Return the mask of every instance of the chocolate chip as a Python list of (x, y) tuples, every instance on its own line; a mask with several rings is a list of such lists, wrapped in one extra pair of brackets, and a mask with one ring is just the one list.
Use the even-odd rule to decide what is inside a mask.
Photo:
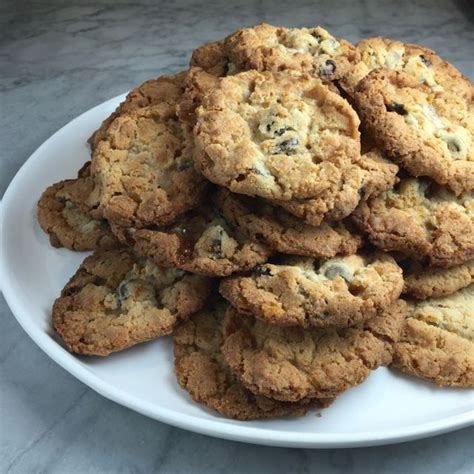
[(213, 239), (211, 243), (211, 252), (217, 254), (221, 254), (222, 248), (222, 241), (219, 239)]
[(336, 278), (337, 276), (341, 276), (344, 280), (348, 281), (352, 280), (353, 275), (350, 269), (346, 266), (344, 265), (335, 264), (328, 266), (328, 268), (324, 271), (324, 275), (329, 279), (332, 280)]
[(334, 60), (328, 59), (320, 69), (321, 74), (325, 76), (328, 76), (334, 73), (336, 69), (336, 64)]
[(425, 55), (419, 55), (420, 59), (425, 66), (429, 67), (433, 66), (432, 65), (431, 61), (424, 56)]
[(284, 134), (288, 129), (284, 127), (281, 128), (276, 130), (274, 133), (275, 136), (280, 136)]
[(460, 143), (459, 142), (456, 138), (452, 138), (447, 141), (447, 145), (448, 149), (451, 153), (458, 153), (460, 152), (462, 148)]
[(283, 141), (277, 145), (277, 150), (276, 154), (282, 153), (288, 155), (296, 154), (296, 152), (295, 147), (298, 146), (299, 142), (300, 141), (296, 138), (294, 137)]
[(260, 276), (273, 276), (273, 275), (270, 268), (263, 266), (260, 265), (255, 268), (254, 272), (257, 277)]
[(408, 113), (403, 104), (392, 102), (386, 106), (388, 111), (393, 112), (395, 112), (400, 115), (404, 116), (408, 114)]
[(190, 160), (184, 160), (184, 161), (179, 164), (178, 164), (177, 168), (179, 171), (183, 171), (189, 169), (193, 166), (193, 162)]

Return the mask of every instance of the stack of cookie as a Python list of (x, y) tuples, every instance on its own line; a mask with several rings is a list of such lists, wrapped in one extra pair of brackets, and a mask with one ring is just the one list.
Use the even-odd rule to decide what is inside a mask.
[(390, 366), (441, 385), (474, 387), (474, 124), (471, 82), (429, 49), (380, 38), (366, 39), (355, 45), (337, 39), (321, 28), (280, 28), (265, 24), (243, 29), (218, 42), (203, 45), (193, 53), (189, 70), (151, 80), (136, 88), (90, 138), (92, 157), (74, 178), (53, 185), (45, 191), (38, 204), (38, 219), (53, 244), (77, 251), (94, 250), (65, 287), (53, 306), (53, 325), (71, 352), (103, 356), (173, 332), (177, 381), (196, 400), (231, 418), (248, 419), (304, 414), (308, 409), (327, 406), (340, 393), (364, 381), (377, 366)]

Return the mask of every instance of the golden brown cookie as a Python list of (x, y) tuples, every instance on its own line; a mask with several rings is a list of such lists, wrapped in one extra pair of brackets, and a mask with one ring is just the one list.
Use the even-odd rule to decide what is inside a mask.
[(418, 299), (436, 298), (449, 295), (469, 285), (474, 282), (474, 259), (461, 264), (448, 268), (439, 268), (427, 267), (416, 261), (404, 262), (401, 263), (404, 275), (404, 288), (403, 293), (408, 294)]
[(474, 255), (474, 196), (472, 192), (458, 196), (426, 180), (407, 178), (401, 181), (398, 187), (362, 204), (352, 216), (357, 225), (368, 234), (370, 241), (375, 245), (385, 251), (395, 250), (418, 260), (425, 258), (432, 266), (451, 267), (470, 260)]
[(233, 71), (228, 71), (231, 67), (226, 49), (224, 40), (203, 44), (193, 51), (190, 63), (191, 66), (198, 67), (210, 74), (219, 77), (225, 76)]
[(55, 247), (63, 247), (76, 251), (94, 250), (99, 248), (104, 249), (115, 248), (120, 245), (112, 233), (106, 220), (93, 218), (85, 203), (92, 189), (93, 183), (87, 175), (89, 169), (79, 172), (85, 176), (77, 179), (64, 180), (52, 185), (45, 190), (40, 199), (37, 206), (38, 221), (42, 229), (49, 235), (51, 244)]
[[(159, 265), (175, 267), (196, 273), (212, 276), (227, 276), (235, 272), (249, 270), (262, 263), (266, 262), (271, 253), (270, 249), (264, 245), (250, 239), (227, 223), (218, 213), (215, 204), (211, 203), (201, 206), (186, 214), (170, 226), (144, 229), (129, 229), (124, 231), (119, 229), (137, 254), (151, 259)], [(116, 232), (114, 226), (112, 230)]]
[(194, 315), (177, 329), (173, 337), (175, 361), (175, 371), (180, 386), (186, 390), (194, 400), (207, 406), (227, 417), (242, 420), (269, 418), (285, 416), (303, 416), (309, 409), (325, 407), (330, 403), (331, 399), (322, 400), (318, 399), (306, 400), (294, 403), (277, 401), (260, 395), (255, 395), (243, 386), (233, 374), (225, 361), (221, 352), (222, 336), (222, 323), (227, 305), (224, 301), (217, 299), (209, 303), (207, 307)]
[(359, 61), (353, 68), (339, 83), (349, 94), (353, 93), (358, 83), (374, 69), (384, 69), (401, 71), (415, 78), (420, 84), (424, 84), (434, 92), (448, 92), (469, 99), (472, 95), (472, 86), (469, 80), (463, 76), (455, 67), (440, 58), (434, 51), (418, 45), (402, 43), (394, 40), (379, 37), (364, 39), (355, 46), (360, 57)]
[(292, 76), (288, 74), (250, 71), (221, 79), (218, 86), (204, 98), (202, 106), (197, 109), (198, 120), (194, 130), (196, 145), (195, 161), (198, 168), (208, 179), (235, 192), (267, 198), (284, 200), (313, 198), (335, 186), (342, 186), (347, 167), (353, 166), (360, 157), (359, 119), (349, 104), (337, 94), (331, 91), (318, 80), (307, 76)]
[(406, 312), (406, 304), (401, 300), (385, 308), (384, 312), (362, 326), (342, 329), (323, 329), (283, 328), (241, 315), (232, 309), (228, 311), (224, 325), (224, 342), (222, 349), (226, 361), (234, 373), (245, 386), (254, 393), (280, 400), (294, 402), (314, 397), (331, 397), (361, 383), (370, 375), (371, 371), (382, 365), (387, 365), (392, 361), (393, 343), (398, 340)]
[(220, 188), (218, 195), (218, 205), (223, 215), (228, 222), (249, 238), (255, 241), (261, 242), (277, 252), (321, 258), (330, 258), (339, 254), (348, 255), (354, 254), (362, 244), (362, 239), (358, 234), (351, 232), (343, 222), (331, 223), (323, 223), (317, 227), (308, 225), (290, 214), (258, 198), (252, 198), (242, 195), (234, 194), (224, 188)]
[(241, 313), (252, 315), (266, 322), (282, 326), (323, 327), (333, 326), (340, 327), (352, 326), (375, 316), (378, 312), (398, 299), (403, 287), (402, 271), (390, 255), (375, 252), (371, 254), (359, 254), (322, 260), (298, 257), (287, 257), (279, 264), (265, 264), (258, 267), (248, 276), (235, 276), (222, 281), (220, 287), (221, 294)]
[(98, 209), (108, 220), (122, 226), (142, 227), (155, 224), (165, 225), (173, 221), (181, 214), (197, 206), (204, 197), (207, 183), (194, 168), (192, 155), (194, 147), (191, 131), (176, 118), (176, 103), (170, 104), (163, 103), (118, 117), (108, 127), (106, 134), (107, 138), (100, 141), (93, 152), (91, 173), (95, 183), (95, 188), (88, 201), (90, 206)]
[(136, 257), (128, 250), (101, 250), (86, 258), (76, 273), (65, 286), (53, 307), (53, 326), (62, 338), (69, 350), (80, 354), (104, 356), (127, 348), (139, 343), (170, 334), (176, 325), (203, 307), (211, 289), (211, 281), (207, 278), (186, 273), (180, 270), (160, 268), (151, 262)]
[(474, 189), (474, 110), (472, 100), (450, 93), (433, 93), (429, 87), (421, 83), (414, 77), (401, 72), (382, 70), (375, 70), (360, 82), (354, 95), (363, 125), (374, 138), (378, 146), (392, 159), (398, 163), (413, 176), (428, 176), (440, 184), (447, 185), (457, 194)]
[(401, 337), (395, 347), (393, 366), (408, 374), (423, 378), (442, 386), (474, 387), (474, 284), (448, 296), (409, 303), (407, 319)]
[(335, 175), (333, 178), (329, 178), (327, 182), (331, 186), (316, 197), (308, 199), (294, 199), (289, 201), (273, 200), (273, 203), (283, 208), (292, 214), (302, 219), (307, 223), (314, 226), (318, 226), (324, 221), (335, 221), (343, 219), (351, 214), (360, 202), (380, 194), (384, 191), (391, 189), (398, 181), (397, 175), (398, 166), (388, 160), (376, 149), (369, 149), (355, 164), (344, 166), (341, 174), (342, 180), (338, 182), (339, 176)]
[(311, 28), (293, 28), (277, 27), (265, 23), (249, 28), (244, 28), (226, 38), (225, 43), (227, 54), (231, 62), (237, 70), (278, 71), (294, 71), (314, 75), (326, 81), (338, 79), (349, 73), (359, 58), (358, 52), (354, 46), (345, 40), (337, 40), (327, 31), (321, 27)]

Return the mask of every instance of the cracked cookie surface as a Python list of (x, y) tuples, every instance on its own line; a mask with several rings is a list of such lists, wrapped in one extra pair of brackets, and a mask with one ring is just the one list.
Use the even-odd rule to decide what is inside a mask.
[(185, 270), (210, 276), (226, 276), (236, 272), (249, 270), (259, 264), (266, 262), (271, 253), (270, 249), (261, 243), (250, 239), (227, 223), (225, 219), (218, 214), (215, 204), (211, 203), (203, 205), (188, 213), (168, 227), (125, 230), (124, 237), (129, 243), (137, 254), (148, 257), (160, 265), (177, 267)]
[(184, 212), (198, 205), (204, 195), (207, 184), (203, 178), (194, 168), (192, 155), (194, 147), (191, 133), (187, 126), (181, 124), (176, 117), (176, 103), (169, 107), (161, 104), (116, 118), (107, 130), (107, 138), (99, 142), (92, 157), (91, 174), (95, 182), (95, 188), (88, 201), (89, 205), (98, 209), (108, 220), (122, 226), (142, 227), (155, 224), (165, 225), (171, 222)]
[(160, 268), (151, 262), (137, 258), (127, 250), (100, 250), (85, 259), (74, 276), (68, 282), (55, 302), (53, 308), (53, 326), (62, 338), (69, 350), (79, 354), (104, 356), (130, 347), (138, 343), (154, 339), (171, 333), (178, 322), (182, 321), (203, 307), (211, 289), (210, 279), (196, 275), (188, 274), (180, 270)]
[(379, 252), (370, 255), (360, 254), (323, 260), (298, 257), (286, 257), (281, 264), (265, 264), (256, 268), (250, 276), (235, 276), (222, 281), (220, 285), (220, 292), (239, 312), (250, 315), (267, 322), (281, 326), (324, 327), (332, 326), (341, 327), (351, 326), (372, 318), (382, 309), (397, 300), (403, 288), (402, 272), (391, 256)]
[(194, 129), (196, 145), (195, 161), (198, 168), (208, 179), (234, 192), (287, 201), (294, 198), (309, 198), (317, 196), (335, 184), (340, 185), (345, 168), (360, 159), (359, 120), (355, 112), (343, 98), (331, 91), (316, 78), (249, 71), (221, 79), (218, 86), (204, 98), (202, 106), (197, 109), (197, 123)]
[(360, 56), (360, 61), (356, 63), (352, 70), (341, 80), (340, 84), (349, 94), (353, 94), (358, 83), (372, 71), (376, 69), (384, 69), (401, 71), (415, 78), (418, 83), (427, 85), (432, 92), (449, 92), (468, 99), (472, 96), (472, 84), (453, 66), (439, 57), (435, 52), (427, 48), (413, 44), (405, 44), (398, 41), (378, 37), (361, 40), (355, 47)]
[(293, 28), (277, 27), (267, 24), (261, 24), (254, 27), (242, 29), (226, 38), (225, 45), (229, 59), (237, 70), (280, 71), (287, 70), (310, 74), (319, 77), (325, 81), (329, 81), (339, 79), (351, 71), (354, 63), (358, 60), (358, 53), (355, 47), (345, 40), (338, 40), (322, 27), (309, 28)]
[(106, 220), (93, 218), (85, 203), (92, 189), (93, 184), (87, 175), (76, 179), (64, 180), (54, 184), (46, 189), (38, 202), (37, 209), (38, 221), (41, 227), (49, 236), (51, 244), (55, 247), (63, 247), (76, 251), (82, 251), (98, 249), (110, 249), (118, 247), (119, 243), (112, 233)]
[(375, 70), (360, 82), (354, 95), (363, 125), (372, 134), (378, 145), (392, 159), (414, 176), (428, 176), (440, 184), (447, 185), (457, 194), (474, 189), (474, 110), (472, 100), (453, 94), (433, 93), (428, 86), (419, 83), (416, 78), (400, 72), (381, 70)]
[(474, 284), (448, 296), (430, 299), (420, 302), (410, 302), (406, 322), (400, 339), (395, 347), (393, 366), (408, 374), (428, 380), (442, 386), (474, 387)]
[(177, 329), (173, 336), (176, 375), (180, 386), (186, 390), (194, 400), (203, 404), (225, 416), (236, 419), (243, 420), (270, 418), (285, 416), (302, 416), (310, 409), (326, 406), (330, 403), (330, 399), (324, 400), (314, 399), (295, 403), (278, 401), (259, 395), (255, 395), (243, 386), (234, 375), (225, 361), (221, 352), (222, 336), (222, 324), (227, 303), (216, 298), (204, 309), (194, 315)]
[(470, 192), (457, 197), (451, 192), (425, 180), (406, 178), (401, 181), (398, 187), (360, 205), (352, 217), (361, 229), (365, 231), (373, 244), (385, 251), (395, 250), (418, 260), (425, 258), (432, 266), (451, 267), (470, 260), (474, 255), (474, 194)]
[(418, 299), (434, 298), (449, 295), (469, 285), (474, 282), (474, 259), (461, 264), (448, 268), (433, 268), (427, 267), (415, 261), (410, 262), (410, 264), (401, 263), (404, 274), (404, 288), (403, 292), (412, 296)]
[(342, 222), (332, 223), (323, 223), (317, 227), (306, 224), (299, 219), (281, 209), (271, 205), (264, 200), (231, 193), (226, 188), (220, 188), (218, 195), (218, 205), (226, 220), (248, 237), (256, 241), (261, 242), (278, 252), (313, 257), (331, 258), (338, 254), (349, 255), (354, 254), (362, 244), (362, 240), (360, 236), (352, 232)]
[(361, 383), (370, 375), (371, 371), (382, 365), (387, 365), (392, 361), (393, 343), (398, 340), (405, 316), (406, 306), (404, 301), (400, 300), (385, 309), (385, 313), (381, 314), (359, 327), (339, 329), (323, 329), (283, 328), (244, 316), (239, 315), (233, 308), (228, 310), (224, 326), (224, 342), (222, 349), (226, 361), (242, 383), (253, 392), (283, 401), (296, 401), (314, 397), (331, 397)]

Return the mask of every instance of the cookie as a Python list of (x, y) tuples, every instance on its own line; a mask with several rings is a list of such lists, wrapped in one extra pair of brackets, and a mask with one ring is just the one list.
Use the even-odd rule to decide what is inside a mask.
[(331, 258), (338, 254), (349, 255), (354, 254), (362, 244), (362, 239), (358, 234), (351, 232), (343, 222), (333, 223), (324, 223), (317, 227), (308, 225), (285, 211), (269, 204), (264, 200), (231, 193), (226, 188), (220, 188), (218, 195), (218, 207), (227, 221), (249, 238), (255, 241), (261, 242), (275, 251), (287, 254), (291, 254), (321, 258)]
[(363, 382), (376, 367), (390, 364), (392, 359), (393, 343), (398, 340), (405, 316), (406, 304), (401, 300), (385, 308), (384, 312), (362, 326), (342, 329), (323, 329), (283, 328), (241, 315), (232, 309), (228, 311), (224, 325), (224, 342), (222, 349), (225, 359), (233, 372), (246, 387), (254, 393), (283, 401), (295, 402), (315, 397), (325, 398), (337, 395), (346, 390)]
[(331, 399), (324, 400), (314, 399), (294, 403), (277, 401), (260, 395), (255, 395), (243, 386), (233, 374), (225, 361), (220, 349), (222, 342), (222, 323), (227, 305), (222, 300), (214, 300), (204, 309), (194, 315), (177, 329), (173, 336), (175, 361), (175, 372), (180, 386), (187, 391), (194, 400), (205, 405), (226, 417), (242, 420), (269, 418), (285, 416), (303, 416), (309, 409), (325, 407), (330, 403)]
[(230, 61), (238, 70), (277, 71), (295, 71), (303, 73), (307, 73), (327, 81), (339, 79), (351, 71), (354, 63), (359, 59), (356, 47), (344, 40), (337, 40), (327, 31), (321, 27), (311, 28), (293, 28), (277, 27), (267, 24), (260, 24), (254, 27), (241, 29), (226, 39), (225, 44)]
[(450, 268), (429, 268), (415, 261), (411, 261), (402, 266), (404, 274), (404, 288), (403, 293), (408, 294), (418, 299), (434, 298), (449, 295), (469, 285), (474, 282), (474, 259)]
[(446, 93), (433, 93), (430, 88), (412, 76), (397, 71), (377, 70), (372, 72), (360, 82), (354, 95), (361, 119), (368, 132), (372, 134), (379, 147), (392, 159), (414, 176), (428, 176), (438, 183), (449, 187), (457, 194), (474, 189), (474, 111), (472, 100), (467, 100), (460, 96)]
[(405, 373), (428, 380), (441, 386), (474, 387), (474, 284), (448, 296), (430, 299), (420, 302), (409, 302), (407, 319), (400, 339), (395, 347), (393, 366)]
[(159, 267), (147, 260), (137, 258), (129, 250), (100, 250), (85, 259), (76, 273), (65, 286), (53, 307), (53, 325), (70, 351), (80, 354), (105, 356), (132, 346), (138, 343), (154, 339), (171, 333), (176, 325), (203, 307), (211, 289), (210, 279), (196, 275), (189, 274), (177, 269), (167, 269)]
[(196, 148), (195, 158), (197, 167), (209, 180), (238, 193), (283, 200), (316, 197), (336, 183), (341, 186), (344, 167), (360, 159), (359, 119), (353, 109), (342, 97), (331, 91), (318, 80), (307, 76), (301, 77), (281, 73), (277, 74), (250, 71), (220, 79), (219, 86), (204, 98), (202, 106), (197, 109), (197, 123), (194, 129)]
[(426, 180), (411, 178), (404, 178), (397, 188), (361, 204), (352, 217), (358, 226), (367, 233), (370, 241), (376, 246), (385, 251), (395, 250), (416, 260), (425, 259), (429, 264), (442, 267), (451, 267), (467, 261), (474, 257), (474, 193), (470, 192), (457, 197), (452, 193)]
[(88, 140), (92, 150), (92, 152), (100, 141), (107, 138), (107, 131), (112, 122), (118, 117), (145, 107), (162, 103), (164, 108), (172, 107), (175, 102), (180, 99), (183, 92), (185, 72), (174, 76), (163, 76), (159, 78), (146, 81), (144, 83), (130, 91), (126, 98), (108, 118), (103, 121), (101, 125)]
[(239, 312), (252, 315), (266, 322), (282, 326), (321, 327), (335, 326), (340, 327), (352, 326), (375, 316), (378, 312), (398, 299), (403, 287), (402, 271), (390, 255), (375, 252), (370, 255), (361, 254), (322, 260), (298, 257), (283, 259), (282, 264), (265, 264), (257, 267), (250, 276), (237, 276), (221, 281), (220, 292)]
[(346, 76), (339, 83), (347, 93), (352, 94), (360, 81), (375, 69), (384, 69), (401, 71), (415, 78), (418, 83), (427, 85), (433, 93), (448, 92), (470, 100), (472, 93), (472, 86), (469, 80), (462, 75), (455, 67), (440, 58), (434, 51), (418, 45), (406, 44), (393, 40), (379, 37), (364, 39), (357, 44), (356, 49), (360, 56), (360, 60)]
[(326, 181), (331, 186), (316, 198), (304, 199), (296, 199), (288, 201), (273, 200), (273, 203), (283, 208), (292, 214), (302, 219), (307, 223), (314, 226), (318, 226), (324, 221), (337, 221), (345, 218), (353, 212), (360, 201), (364, 201), (373, 196), (377, 196), (384, 191), (392, 188), (398, 181), (397, 175), (398, 166), (389, 161), (376, 149), (371, 149), (361, 156), (354, 165), (344, 166), (341, 173), (342, 179), (336, 175), (332, 181)]
[[(42, 195), (37, 206), (37, 215), (40, 226), (49, 236), (51, 244), (55, 247), (63, 247), (76, 251), (82, 251), (98, 249), (113, 249), (120, 245), (112, 233), (106, 219), (94, 219), (85, 205), (86, 200), (92, 188), (92, 183), (86, 175), (81, 178), (61, 181), (47, 188)], [(79, 173), (85, 175), (85, 170)]]
[(207, 183), (199, 173), (194, 169), (192, 156), (194, 147), (191, 131), (176, 118), (176, 103), (169, 106), (162, 104), (117, 117), (107, 129), (107, 138), (99, 142), (93, 154), (91, 172), (95, 182), (95, 188), (88, 201), (90, 206), (99, 210), (108, 220), (125, 227), (143, 227), (154, 224), (163, 225), (169, 224), (181, 214), (197, 206), (204, 197)]
[(217, 212), (212, 200), (209, 204), (201, 206), (185, 215), (180, 219), (168, 227), (132, 230), (125, 232), (126, 238), (136, 253), (151, 259), (156, 263), (160, 265), (175, 267), (195, 273), (211, 276), (227, 276), (235, 272), (249, 270), (259, 264), (266, 262), (271, 253), (270, 249), (264, 245), (246, 237), (231, 226)]

